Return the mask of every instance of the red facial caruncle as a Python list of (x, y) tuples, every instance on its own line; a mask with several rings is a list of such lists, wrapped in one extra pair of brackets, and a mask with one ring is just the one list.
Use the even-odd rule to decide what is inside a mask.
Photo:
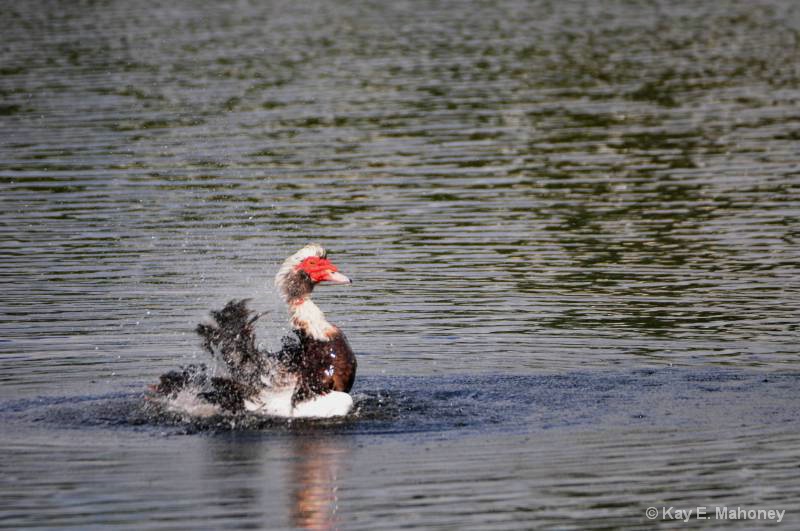
[(298, 270), (302, 270), (307, 273), (314, 283), (327, 282), (342, 284), (352, 282), (346, 276), (338, 272), (338, 268), (327, 259), (313, 256), (303, 260), (297, 267)]

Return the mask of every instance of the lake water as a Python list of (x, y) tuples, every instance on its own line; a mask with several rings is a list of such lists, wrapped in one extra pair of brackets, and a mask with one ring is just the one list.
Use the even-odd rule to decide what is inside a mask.
[[(800, 528), (800, 6), (791, 0), (697, 2), (447, 2), (109, 2), (23, 2), (5, 5), (0, 59), (0, 528), (236, 529), (305, 527), (359, 529), (650, 528), (647, 507), (708, 508), (713, 519), (688, 525), (762, 527), (770, 522), (715, 520), (715, 507), (787, 510), (780, 527)], [(145, 386), (178, 365), (207, 360), (192, 328), (231, 298), (249, 297), (265, 315), (258, 329), (263, 346), (274, 349), (287, 329), (285, 309), (271, 287), (279, 262), (310, 240), (321, 242), (354, 285), (319, 288), (314, 299), (343, 330), (359, 356), (355, 415), (339, 422), (282, 422), (256, 418), (222, 418), (202, 422), (154, 412), (141, 396)]]

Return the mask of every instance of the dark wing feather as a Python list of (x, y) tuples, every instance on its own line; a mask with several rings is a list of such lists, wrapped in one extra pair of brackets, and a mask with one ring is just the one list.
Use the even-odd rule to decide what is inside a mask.
[(199, 324), (196, 331), (203, 339), (203, 347), (213, 356), (224, 362), (233, 380), (249, 386), (259, 387), (259, 377), (265, 368), (265, 358), (267, 354), (260, 351), (256, 345), (253, 323), (262, 314), (256, 314), (247, 307), (248, 299), (230, 301), (222, 310), (210, 312), (214, 322), (207, 324)]
[(183, 367), (179, 370), (174, 370), (164, 374), (159, 377), (159, 383), (151, 386), (150, 390), (163, 395), (174, 395), (190, 385), (201, 387), (206, 384), (207, 378), (206, 374), (207, 368), (204, 363), (199, 365), (190, 365)]
[(216, 377), (212, 377), (209, 382), (209, 390), (197, 394), (198, 397), (211, 403), (219, 405), (223, 409), (233, 412), (238, 412), (244, 409), (244, 399), (252, 393), (252, 388), (235, 381), (229, 378)]
[[(329, 367), (329, 363), (323, 356), (315, 355), (309, 355), (309, 349), (314, 340), (299, 330), (295, 330), (298, 339), (297, 346), (291, 352), (293, 357), (288, 365), (290, 371), (298, 376), (297, 385), (292, 397), (292, 404), (295, 405), (299, 402), (306, 400), (318, 395), (327, 393), (330, 389), (330, 384), (324, 380), (325, 370)], [(284, 339), (284, 348), (288, 342)]]

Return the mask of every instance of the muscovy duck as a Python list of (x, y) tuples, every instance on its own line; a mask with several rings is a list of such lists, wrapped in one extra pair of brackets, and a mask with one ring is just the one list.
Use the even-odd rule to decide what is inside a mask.
[(248, 309), (248, 299), (230, 301), (222, 310), (210, 312), (214, 322), (200, 325), (196, 329), (202, 338), (204, 347), (225, 369), (226, 375), (212, 375), (205, 365), (191, 365), (161, 376), (158, 384), (150, 387), (151, 397), (164, 399), (170, 408), (204, 416), (224, 411), (235, 412), (250, 411), (279, 417), (328, 417), (345, 415), (352, 409), (353, 401), (348, 393), (353, 385), (356, 372), (356, 358), (345, 336), (339, 328), (327, 321), (323, 313), (310, 298), (313, 290), (318, 283), (349, 284), (351, 280), (339, 272), (337, 267), (327, 259), (327, 251), (320, 245), (312, 243), (307, 245), (285, 260), (275, 277), (275, 285), (289, 307), (294, 335), (284, 338), (282, 349), (276, 353), (260, 350), (256, 345), (253, 323), (261, 316)]

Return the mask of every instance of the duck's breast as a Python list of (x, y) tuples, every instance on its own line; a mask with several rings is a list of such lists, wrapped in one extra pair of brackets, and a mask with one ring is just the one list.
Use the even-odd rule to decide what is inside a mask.
[(308, 366), (314, 367), (318, 374), (307, 376), (319, 378), (322, 389), (345, 392), (349, 392), (354, 383), (357, 365), (356, 358), (345, 336), (338, 328), (334, 327), (333, 331), (328, 336), (328, 341), (322, 341), (310, 338), (305, 342), (304, 348), (306, 359), (316, 361)]

